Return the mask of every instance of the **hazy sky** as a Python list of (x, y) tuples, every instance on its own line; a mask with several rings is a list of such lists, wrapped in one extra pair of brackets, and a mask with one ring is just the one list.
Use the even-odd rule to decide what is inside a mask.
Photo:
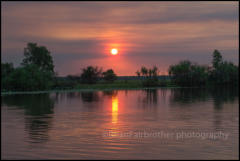
[[(81, 68), (91, 65), (103, 67), (104, 70), (111, 68), (119, 75), (136, 75), (135, 73), (142, 65), (149, 67), (156, 65), (160, 70), (162, 75), (167, 72), (169, 65), (174, 64), (182, 60), (188, 59), (199, 64), (210, 64), (213, 50), (218, 49), (222, 54), (224, 59), (238, 64), (239, 54), (239, 31), (238, 2), (226, 2), (222, 1), (216, 2), (122, 2), (115, 2), (110, 2), (1, 2), (2, 10), (1, 31), (2, 44), (1, 57), (3, 62), (13, 62), (15, 67), (19, 65), (23, 58), (23, 48), (30, 42), (34, 42), (42, 46), (46, 46), (51, 52), (55, 66), (55, 70), (61, 75), (76, 74), (81, 73)], [(118, 48), (119, 54), (114, 56), (110, 54), (111, 48)]]

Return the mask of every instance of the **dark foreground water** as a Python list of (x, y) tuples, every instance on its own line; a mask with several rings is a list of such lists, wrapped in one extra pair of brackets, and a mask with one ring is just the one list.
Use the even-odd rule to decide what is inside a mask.
[(233, 89), (226, 88), (208, 89), (163, 89), (141, 90), (122, 90), (90, 92), (52, 93), (51, 94), (19, 95), (2, 96), (1, 111), (1, 153), (2, 159), (238, 159), (239, 157), (239, 105), (237, 88)]

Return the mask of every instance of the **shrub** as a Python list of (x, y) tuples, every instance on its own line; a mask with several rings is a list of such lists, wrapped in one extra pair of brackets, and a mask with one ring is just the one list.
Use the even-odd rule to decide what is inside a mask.
[(111, 69), (108, 70), (102, 73), (103, 77), (103, 78), (106, 82), (110, 82), (110, 83), (114, 82), (117, 78), (117, 77), (113, 70)]

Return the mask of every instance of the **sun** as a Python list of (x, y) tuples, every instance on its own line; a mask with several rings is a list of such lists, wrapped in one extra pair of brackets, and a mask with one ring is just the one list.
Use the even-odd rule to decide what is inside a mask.
[(117, 55), (118, 54), (118, 50), (116, 48), (112, 48), (114, 49), (111, 49), (111, 54), (113, 55)]

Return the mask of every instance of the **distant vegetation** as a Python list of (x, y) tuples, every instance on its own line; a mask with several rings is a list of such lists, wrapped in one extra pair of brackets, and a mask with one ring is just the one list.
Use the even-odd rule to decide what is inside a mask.
[(172, 76), (172, 81), (176, 84), (180, 86), (205, 86), (208, 78), (208, 71), (207, 73), (208, 67), (197, 65), (199, 64), (194, 64), (191, 62), (187, 60), (183, 60), (185, 61), (180, 61), (179, 64), (169, 66), (169, 75)]
[(224, 61), (223, 61), (220, 53), (218, 50), (214, 50), (213, 55), (212, 65), (211, 67), (194, 64), (187, 60), (183, 61), (176, 65), (173, 65), (169, 67), (169, 75), (172, 76), (172, 81), (176, 84), (180, 86), (194, 86), (217, 85), (238, 85), (239, 73), (239, 67), (230, 62)]
[(155, 66), (153, 66), (152, 70), (151, 68), (147, 69), (147, 68), (143, 66), (142, 68), (141, 66), (141, 70), (136, 72), (137, 76), (141, 77), (140, 76), (147, 78), (142, 81), (142, 85), (146, 87), (158, 86), (159, 85), (158, 83), (158, 79), (157, 77), (159, 72), (157, 67)]
[(113, 83), (117, 78), (117, 76), (112, 69), (110, 69), (102, 73), (103, 77), (104, 80), (109, 83)]
[(231, 84), (235, 85), (238, 84), (239, 76), (239, 67), (235, 65), (231, 62), (224, 61), (223, 62), (222, 57), (219, 51), (215, 50), (213, 54), (213, 59), (212, 61), (213, 67), (209, 72), (209, 79), (212, 83), (221, 84)]
[(102, 69), (101, 68), (99, 69), (98, 67), (88, 66), (87, 68), (83, 68), (82, 70), (81, 79), (81, 83), (86, 84), (93, 84), (97, 83), (98, 80), (102, 73)]
[(239, 67), (230, 62), (223, 61), (220, 51), (214, 50), (211, 66), (205, 66), (190, 62), (189, 60), (183, 60), (177, 64), (169, 66), (169, 75), (171, 80), (158, 80), (159, 73), (159, 69), (155, 66), (149, 69), (143, 66), (136, 73), (139, 79), (137, 80), (116, 80), (118, 78), (113, 69), (109, 69), (104, 72), (101, 67), (88, 66), (82, 70), (80, 75), (69, 75), (66, 77), (58, 77), (54, 70), (53, 60), (49, 51), (43, 46), (39, 46), (35, 43), (28, 43), (26, 48), (24, 48), (24, 58), (20, 66), (16, 68), (14, 68), (12, 63), (1, 63), (1, 87), (2, 91), (35, 91), (57, 89), (76, 89), (101, 88), (99, 89), (108, 88), (127, 88), (150, 87), (161, 87), (178, 86), (183, 87), (192, 86), (197, 87), (217, 85), (238, 85), (239, 73)]

